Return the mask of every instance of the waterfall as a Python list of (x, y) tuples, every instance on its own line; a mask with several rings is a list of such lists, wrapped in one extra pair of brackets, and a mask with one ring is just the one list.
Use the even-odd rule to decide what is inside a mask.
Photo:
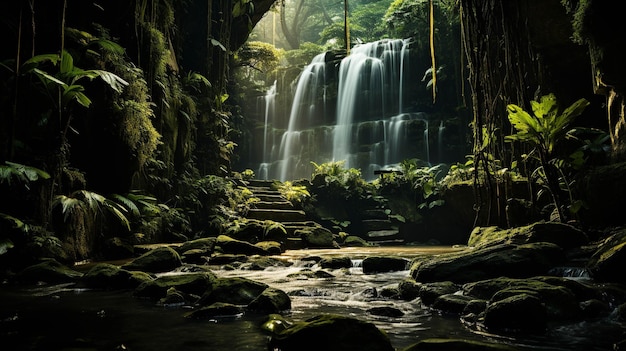
[(324, 88), (325, 80), (326, 76), (325, 71), (325, 52), (316, 56), (309, 65), (305, 67), (298, 80), (289, 119), (288, 129), (283, 135), (280, 145), (279, 178), (282, 181), (293, 179), (298, 176), (308, 176), (303, 174), (298, 174), (297, 170), (302, 166), (302, 160), (297, 158), (297, 152), (302, 147), (300, 135), (302, 129), (310, 128), (316, 114), (316, 101), (319, 90)]
[[(417, 89), (424, 89), (412, 68), (420, 65), (411, 62), (411, 41), (402, 39), (386, 39), (355, 46), (349, 55), (343, 58), (331, 53), (318, 54), (303, 70), (296, 81), (287, 127), (276, 139), (275, 151), (270, 147), (275, 142), (264, 131), (264, 153), (260, 174), (283, 181), (310, 177), (313, 169), (311, 162), (319, 164), (332, 161), (344, 161), (344, 167), (360, 169), (365, 180), (375, 179), (375, 171), (410, 158), (417, 158), (430, 162), (430, 148), (428, 138), (429, 115), (416, 109), (414, 101)], [(275, 92), (270, 89), (266, 97), (272, 96)]]

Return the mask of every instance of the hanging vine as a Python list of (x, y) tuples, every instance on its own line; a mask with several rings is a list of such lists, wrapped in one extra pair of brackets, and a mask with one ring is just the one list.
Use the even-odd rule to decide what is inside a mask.
[(537, 86), (540, 68), (527, 35), (520, 35), (520, 30), (529, 31), (520, 13), (525, 7), (523, 1), (473, 0), (459, 0), (462, 29), (462, 41), (467, 63), (472, 103), (473, 152), (475, 168), (474, 174), (476, 194), (476, 224), (505, 224), (506, 218), (504, 210), (506, 203), (507, 181), (506, 172), (496, 172), (507, 168), (516, 155), (516, 150), (504, 147), (503, 134), (510, 134), (511, 128), (506, 119), (506, 107), (508, 103), (526, 104), (530, 101), (533, 93), (528, 89), (532, 86)]

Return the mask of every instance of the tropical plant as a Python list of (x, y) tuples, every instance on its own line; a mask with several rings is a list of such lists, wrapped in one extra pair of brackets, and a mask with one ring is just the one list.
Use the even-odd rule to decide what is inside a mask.
[(52, 205), (52, 209), (60, 208), (63, 215), (63, 222), (72, 225), (78, 221), (80, 223), (85, 218), (96, 220), (97, 216), (103, 214), (105, 210), (115, 216), (126, 229), (131, 230), (129, 219), (126, 214), (128, 210), (125, 206), (121, 206), (119, 203), (106, 198), (106, 197), (97, 193), (85, 190), (78, 190), (68, 196), (64, 195), (57, 195), (54, 199)]
[(543, 95), (538, 101), (531, 101), (532, 115), (525, 111), (520, 107), (514, 104), (507, 105), (508, 118), (516, 133), (505, 137), (505, 141), (512, 142), (519, 142), (531, 146), (532, 150), (525, 158), (533, 157), (539, 161), (539, 165), (532, 174), (550, 193), (559, 221), (564, 221), (566, 217), (563, 207), (564, 203), (561, 197), (562, 190), (566, 190), (571, 198), (571, 192), (568, 187), (569, 182), (565, 178), (563, 170), (564, 160), (558, 157), (556, 151), (557, 145), (564, 140), (571, 131), (570, 125), (576, 117), (580, 115), (590, 103), (584, 98), (578, 100), (561, 112), (554, 94)]
[(30, 166), (8, 161), (5, 161), (5, 165), (0, 165), (0, 184), (6, 182), (10, 186), (13, 181), (17, 181), (27, 186), (30, 182), (39, 180), (40, 179), (49, 179), (50, 175), (46, 172), (40, 169)]
[(295, 185), (290, 181), (286, 181), (274, 185), (279, 192), (284, 197), (289, 201), (297, 205), (302, 204), (305, 200), (311, 196), (306, 186), (302, 185)]

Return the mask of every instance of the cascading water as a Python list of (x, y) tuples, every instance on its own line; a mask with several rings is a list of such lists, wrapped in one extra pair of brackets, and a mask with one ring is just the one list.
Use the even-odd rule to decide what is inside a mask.
[[(264, 153), (258, 177), (264, 179), (278, 179), (283, 181), (310, 177), (313, 169), (311, 162), (319, 164), (332, 161), (344, 161), (344, 167), (360, 169), (364, 178), (370, 180), (375, 178), (375, 171), (398, 163), (409, 158), (417, 158), (430, 163), (429, 126), (429, 115), (417, 110), (406, 101), (419, 89), (423, 89), (418, 79), (409, 79), (419, 74), (410, 67), (419, 67), (411, 53), (411, 41), (399, 39), (388, 39), (360, 45), (353, 48), (350, 55), (339, 60), (333, 60), (337, 57), (327, 53), (317, 55), (299, 76), (293, 97), (287, 129), (282, 132), (278, 152)], [(264, 148), (272, 149), (267, 143), (268, 129), (264, 131)], [(421, 69), (429, 66), (426, 62)]]
[(275, 103), (277, 90), (277, 82), (275, 81), (263, 98), (264, 106), (264, 122), (263, 145), (262, 162), (259, 167), (258, 176), (261, 179), (269, 179), (268, 169), (269, 165), (268, 160), (270, 160), (273, 143), (269, 143), (271, 137), (269, 127), (274, 124), (272, 120), (276, 113)]

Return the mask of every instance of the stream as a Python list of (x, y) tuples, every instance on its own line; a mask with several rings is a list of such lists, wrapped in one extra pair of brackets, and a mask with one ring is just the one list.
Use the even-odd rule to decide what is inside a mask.
[[(70, 284), (18, 287), (2, 284), (0, 291), (0, 350), (100, 350), (165, 351), (182, 350), (267, 350), (268, 336), (259, 328), (265, 317), (258, 315), (229, 316), (212, 320), (195, 320), (182, 317), (191, 307), (180, 306), (162, 307), (150, 301), (134, 298), (131, 291), (97, 291), (76, 289)], [(371, 247), (334, 250), (306, 250), (288, 251), (279, 257), (294, 263), (288, 267), (271, 267), (262, 271), (246, 269), (245, 264), (235, 270), (216, 267), (214, 271), (220, 277), (244, 277), (265, 283), (291, 294), (292, 310), (284, 316), (290, 321), (301, 321), (320, 314), (334, 313), (372, 322), (387, 333), (397, 351), (426, 338), (461, 338), (497, 342), (544, 350), (611, 350), (617, 336), (621, 337), (621, 325), (610, 320), (593, 321), (568, 325), (552, 326), (546, 334), (518, 336), (514, 338), (490, 335), (466, 328), (459, 320), (459, 316), (443, 315), (424, 306), (418, 301), (405, 301), (381, 297), (381, 292), (388, 288), (395, 288), (400, 281), (409, 276), (409, 271), (374, 274), (364, 274), (360, 265), (363, 258), (369, 255), (389, 255), (412, 258), (422, 255), (434, 255), (455, 249), (438, 247)], [(334, 276), (330, 278), (295, 278), (287, 276), (305, 269), (320, 269), (308, 256), (326, 257), (331, 255), (349, 256), (354, 264), (350, 269), (324, 270)], [(404, 314), (400, 317), (383, 317), (370, 314), (366, 310), (378, 306), (388, 306), (401, 310)]]

